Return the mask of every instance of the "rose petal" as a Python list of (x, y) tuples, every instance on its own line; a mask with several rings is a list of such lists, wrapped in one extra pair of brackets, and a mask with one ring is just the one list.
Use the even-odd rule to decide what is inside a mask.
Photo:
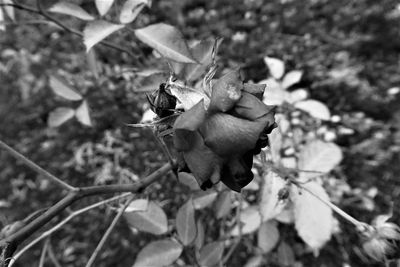
[(206, 146), (200, 134), (196, 130), (195, 134), (196, 138), (193, 139), (192, 149), (183, 153), (184, 160), (192, 173), (203, 190), (210, 187), (216, 183), (220, 180), (220, 173), (222, 168), (223, 160)]
[(241, 99), (237, 103), (234, 108), (234, 115), (239, 117), (245, 119), (253, 121), (267, 115), (271, 122), (268, 124), (272, 124), (274, 121), (275, 106), (267, 106), (255, 96), (247, 92), (243, 92)]
[(222, 171), (221, 181), (228, 187), (233, 190), (239, 192), (241, 191), (241, 189), (251, 182), (254, 177), (254, 175), (251, 169), (253, 161), (253, 156), (251, 152), (247, 152), (243, 157), (236, 157), (231, 159), (228, 163), (224, 164), (224, 167)]
[(202, 135), (207, 146), (216, 153), (221, 156), (231, 156), (235, 154), (242, 154), (254, 148), (259, 137), (268, 122), (269, 119), (261, 118), (254, 122), (234, 117), (234, 116), (224, 113), (216, 113), (207, 118), (200, 129)]
[(240, 98), (241, 96), (241, 92), (243, 88), (243, 83), (241, 79), (238, 71), (232, 71), (219, 78), (215, 84), (213, 84), (212, 91), (211, 100), (209, 108), (209, 111), (218, 111), (225, 112), (231, 109)]
[(261, 100), (263, 99), (263, 95), (266, 87), (266, 84), (251, 84), (245, 83), (244, 86), (244, 91), (249, 93), (253, 95), (259, 99)]
[(190, 109), (179, 116), (176, 120), (174, 124), (174, 135), (173, 139), (175, 148), (179, 151), (186, 151), (191, 149), (193, 142), (193, 138), (194, 131), (196, 131), (204, 121), (206, 113), (202, 100)]

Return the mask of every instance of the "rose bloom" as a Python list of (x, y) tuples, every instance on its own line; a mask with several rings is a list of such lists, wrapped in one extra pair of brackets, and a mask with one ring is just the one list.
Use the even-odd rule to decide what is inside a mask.
[(180, 115), (175, 122), (173, 127), (174, 133), (174, 146), (180, 154), (179, 171), (191, 172), (203, 190), (210, 188), (215, 184), (221, 181), (231, 189), (238, 192), (254, 178), (251, 170), (253, 162), (253, 155), (260, 153), (261, 149), (268, 144), (268, 135), (276, 126), (274, 118), (275, 106), (267, 106), (262, 101), (265, 85), (249, 84), (243, 84), (238, 71), (228, 73), (213, 83), (207, 108), (204, 99)]

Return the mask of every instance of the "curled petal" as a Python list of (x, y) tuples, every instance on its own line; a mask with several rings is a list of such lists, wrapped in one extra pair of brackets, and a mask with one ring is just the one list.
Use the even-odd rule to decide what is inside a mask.
[(253, 121), (262, 117), (267, 116), (269, 120), (269, 124), (274, 124), (274, 115), (276, 107), (274, 106), (268, 106), (266, 105), (256, 97), (249, 93), (243, 92), (241, 98), (235, 106), (233, 111), (234, 115), (239, 117), (245, 119)]
[(245, 83), (244, 86), (244, 91), (253, 95), (259, 99), (260, 100), (264, 99), (263, 98), (263, 96), (266, 86), (265, 84), (253, 84)]
[(235, 191), (240, 192), (242, 188), (251, 182), (254, 176), (251, 170), (252, 165), (253, 161), (253, 156), (251, 152), (247, 152), (243, 157), (235, 157), (225, 164), (222, 172), (221, 181), (227, 186), (231, 189)]
[(209, 108), (209, 111), (215, 111), (226, 112), (231, 109), (240, 98), (241, 96), (241, 92), (243, 89), (243, 83), (240, 78), (240, 75), (238, 71), (232, 71), (219, 78), (212, 88), (211, 100)]
[(220, 156), (231, 156), (235, 154), (241, 155), (254, 148), (259, 137), (268, 122), (268, 119), (259, 119), (256, 121), (250, 121), (238, 118), (228, 114), (222, 113), (216, 113), (207, 118), (207, 119), (200, 129), (200, 131), (204, 138), (205, 144)]
[(201, 101), (187, 111), (181, 114), (176, 120), (174, 124), (174, 144), (175, 148), (179, 151), (186, 151), (191, 149), (193, 142), (193, 138), (194, 132), (198, 129), (205, 119), (206, 110), (205, 112), (203, 101)]
[(200, 186), (203, 190), (210, 187), (215, 183), (219, 182), (220, 178), (220, 173), (222, 168), (223, 160), (206, 146), (200, 134), (196, 131), (194, 134), (192, 149), (183, 153), (183, 157), (188, 167), (196, 179)]

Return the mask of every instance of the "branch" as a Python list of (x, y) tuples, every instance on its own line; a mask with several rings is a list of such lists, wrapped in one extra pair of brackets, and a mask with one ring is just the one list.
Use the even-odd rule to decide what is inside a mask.
[(41, 255), (40, 260), (38, 265), (39, 267), (43, 267), (44, 265), (47, 252), (50, 239), (48, 238), (47, 238), (43, 246)]
[(316, 198), (335, 212), (343, 218), (354, 225), (357, 229), (361, 230), (365, 228), (366, 224), (362, 222), (359, 221), (347, 213), (331, 202), (327, 201), (316, 194), (301, 184), (304, 184), (299, 182), (294, 179), (290, 179), (290, 182), (302, 190), (304, 190)]
[(15, 158), (18, 160), (20, 160), (26, 165), (39, 174), (52, 181), (59, 185), (60, 187), (68, 190), (71, 191), (77, 190), (78, 189), (66, 183), (48, 172), (15, 150), (0, 140), (0, 147), (8, 152)]
[[(57, 19), (51, 16), (42, 8), (39, 9), (35, 9), (25, 5), (13, 3), (0, 3), (0, 7), (3, 6), (11, 6), (15, 8), (33, 13), (37, 14), (53, 22), (60, 27), (65, 30), (69, 32), (82, 38), (84, 37), (83, 33), (77, 30), (71, 28), (67, 26)], [(100, 41), (99, 44), (106, 46), (127, 54), (132, 57), (137, 59), (139, 57), (128, 50), (121, 47), (115, 44), (107, 42), (108, 41)], [(40, 6), (39, 2), (38, 5)]]
[(21, 250), (11, 259), (9, 263), (9, 267), (12, 267), (13, 265), (19, 257), (29, 249), (36, 244), (45, 238), (49, 237), (51, 234), (58, 230), (68, 222), (77, 216), (90, 210), (98, 207), (113, 201), (132, 195), (130, 193), (127, 193), (107, 199), (91, 205), (76, 211), (72, 213), (66, 218), (62, 221), (50, 229), (41, 234), (40, 236), (35, 239), (26, 246)]
[[(58, 260), (57, 259), (53, 250), (51, 243), (51, 241), (49, 241), (48, 251), (48, 255), (50, 259), (55, 267), (62, 267)], [(48, 239), (50, 240), (50, 236)]]
[(223, 258), (221, 262), (223, 266), (225, 266), (227, 262), (232, 255), (233, 253), (236, 249), (238, 245), (239, 245), (242, 238), (242, 228), (241, 211), (243, 203), (243, 197), (241, 193), (239, 196), (239, 202), (236, 213), (236, 219), (238, 226), (239, 230), (239, 234), (230, 248), (230, 249)]
[(117, 214), (110, 225), (100, 241), (95, 249), (88, 262), (85, 267), (91, 267), (93, 264), (97, 256), (103, 247), (108, 238), (118, 222), (122, 216), (125, 210), (132, 201), (134, 197), (135, 196), (131, 196), (126, 202), (123, 207), (121, 207)]
[(95, 186), (78, 188), (77, 190), (71, 191), (62, 199), (38, 217), (14, 233), (0, 240), (0, 247), (3, 251), (0, 258), (0, 266), (5, 259), (11, 257), (19, 244), (21, 243), (52, 219), (77, 200), (90, 196), (102, 194), (119, 193), (127, 192), (134, 193), (140, 192), (157, 180), (163, 175), (169, 172), (172, 168), (171, 164), (168, 163), (163, 166), (138, 182), (133, 184), (123, 184), (113, 185)]

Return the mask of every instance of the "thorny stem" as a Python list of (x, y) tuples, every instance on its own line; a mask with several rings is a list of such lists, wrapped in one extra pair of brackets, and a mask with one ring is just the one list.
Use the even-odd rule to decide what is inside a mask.
[(107, 199), (91, 205), (76, 211), (72, 213), (66, 218), (62, 221), (48, 230), (44, 232), (38, 237), (31, 242), (21, 250), (10, 260), (9, 267), (12, 267), (13, 265), (20, 256), (33, 246), (45, 238), (49, 237), (53, 233), (58, 230), (68, 222), (75, 217), (88, 211), (113, 201), (130, 196), (132, 194), (130, 193), (127, 193)]
[(77, 188), (70, 185), (61, 180), (39, 166), (35, 163), (30, 160), (20, 153), (0, 140), (0, 148), (4, 149), (5, 150), (9, 153), (15, 158), (22, 161), (23, 163), (39, 174), (52, 181), (56, 183), (61, 187), (70, 191), (78, 190), (77, 189)]
[(362, 231), (366, 229), (367, 224), (359, 221), (347, 213), (331, 202), (324, 199), (320, 197), (316, 194), (307, 188), (305, 187), (300, 183), (291, 179), (290, 182), (295, 185), (299, 188), (306, 191), (315, 197), (324, 204), (326, 205), (343, 218), (354, 225), (354, 227), (355, 225), (357, 230)]
[[(0, 267), (8, 266), (4, 259), (14, 252), (18, 245), (30, 236), (66, 208), (76, 201), (83, 198), (90, 196), (102, 194), (117, 193), (129, 192), (132, 193), (140, 192), (171, 170), (172, 168), (171, 164), (168, 163), (163, 166), (138, 182), (133, 184), (121, 184), (113, 185), (95, 186), (78, 188), (77, 190), (71, 191), (62, 199), (38, 217), (14, 233), (0, 240), (0, 249), (3, 249), (2, 254), (0, 256)], [(7, 250), (7, 253), (4, 251)]]
[(134, 199), (134, 195), (131, 195), (131, 197), (127, 199), (126, 203), (119, 210), (117, 214), (108, 228), (100, 241), (94, 251), (86, 265), (86, 267), (91, 267), (93, 264), (97, 256), (103, 247), (111, 233), (122, 216), (124, 212), (128, 206), (132, 201)]

